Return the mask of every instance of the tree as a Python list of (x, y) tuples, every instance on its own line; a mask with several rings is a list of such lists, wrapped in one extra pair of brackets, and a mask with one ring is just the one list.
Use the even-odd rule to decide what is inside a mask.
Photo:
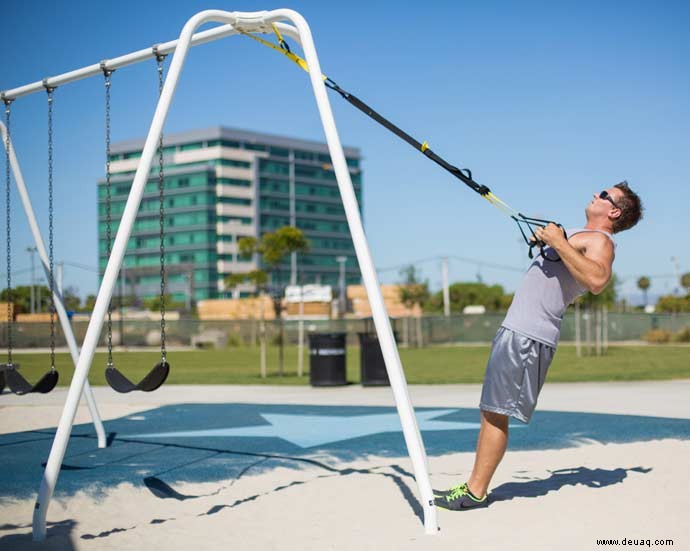
[(266, 272), (262, 270), (255, 270), (244, 273), (235, 273), (228, 275), (225, 279), (225, 283), (227, 287), (234, 288), (245, 283), (252, 283), (258, 291), (264, 289), (268, 280), (268, 276)]
[(648, 301), (648, 297), (647, 292), (651, 285), (650, 277), (642, 276), (637, 281), (637, 285), (639, 289), (643, 292), (644, 300), (644, 304), (646, 308)]
[(252, 237), (243, 237), (238, 242), (239, 254), (248, 258), (255, 254), (259, 254), (265, 270), (258, 270), (244, 274), (230, 274), (226, 280), (226, 284), (231, 287), (235, 287), (243, 281), (253, 281), (261, 294), (265, 289), (269, 276), (276, 275), (277, 282), (273, 286), (273, 302), (275, 313), (280, 325), (279, 374), (283, 376), (284, 356), (284, 327), (281, 313), (282, 309), (282, 297), (284, 293), (284, 287), (280, 279), (280, 266), (284, 257), (294, 252), (306, 252), (309, 248), (309, 243), (302, 231), (297, 228), (285, 225), (274, 232), (267, 232), (259, 239)]
[[(409, 265), (401, 270), (402, 281), (399, 288), (399, 297), (402, 303), (408, 308), (413, 308), (417, 305), (422, 309), (431, 296), (428, 287), (428, 281), (420, 281), (420, 275), (414, 265)], [(417, 346), (422, 348), (423, 342), (421, 319), (421, 314), (416, 319)]]
[[(449, 286), (450, 307), (452, 312), (461, 312), (466, 306), (473, 305), (483, 305), (487, 311), (505, 311), (509, 307), (512, 300), (512, 295), (506, 294), (502, 286), (498, 285), (487, 285), (483, 283), (475, 282), (456, 282)], [(443, 298), (442, 291), (435, 293), (427, 305), (427, 311), (440, 312), (443, 310)]]
[[(17, 286), (12, 288), (11, 295), (15, 308), (15, 313), (23, 313), (30, 312), (31, 296), (31, 286)], [(50, 303), (50, 291), (48, 287), (44, 286), (34, 286), (35, 291), (36, 311), (48, 312)], [(7, 301), (9, 295), (6, 288), (0, 294), (0, 301)]]
[[(161, 298), (159, 294), (155, 296), (144, 300), (144, 306), (150, 311), (157, 312), (161, 310)], [(174, 301), (171, 294), (165, 294), (164, 299), (165, 309), (168, 310), (179, 309), (184, 307), (184, 303), (179, 301)]]
[(79, 310), (81, 304), (81, 300), (78, 294), (78, 288), (70, 286), (65, 289), (63, 293), (63, 301), (66, 311), (75, 311)]
[(93, 311), (93, 310), (95, 306), (96, 299), (96, 295), (90, 294), (88, 294), (85, 300), (84, 307), (87, 311)]
[[(30, 312), (30, 286), (19, 286), (17, 287), (13, 287), (11, 291), (11, 300), (14, 305), (14, 309), (15, 313)], [(6, 302), (10, 296), (7, 287), (0, 292), (0, 301)]]
[(402, 278), (401, 284), (399, 290), (399, 297), (402, 303), (408, 308), (412, 308), (416, 305), (423, 307), (427, 302), (431, 296), (428, 287), (428, 281), (420, 281), (418, 272), (414, 265), (410, 265), (399, 271)]
[(680, 279), (680, 284), (685, 290), (688, 295), (690, 295), (690, 272), (683, 274)]
[(620, 282), (618, 276), (614, 273), (609, 281), (609, 282), (602, 292), (597, 295), (587, 291), (580, 299), (581, 303), (589, 307), (600, 306), (609, 306), (611, 307), (615, 305), (617, 296), (617, 289), (616, 289)]
[(690, 312), (690, 294), (684, 297), (680, 297), (672, 295), (667, 295), (659, 297), (655, 310), (658, 312), (666, 313), (685, 312)]

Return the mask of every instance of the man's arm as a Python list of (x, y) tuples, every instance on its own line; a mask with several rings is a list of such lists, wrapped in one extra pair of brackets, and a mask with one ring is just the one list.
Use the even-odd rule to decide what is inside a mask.
[(580, 284), (594, 294), (601, 293), (610, 280), (614, 255), (614, 248), (609, 239), (599, 233), (593, 233), (587, 243), (586, 250), (582, 252), (572, 246), (566, 239), (562, 230), (554, 224), (550, 224), (543, 228), (538, 228), (535, 232), (536, 237), (556, 250), (568, 270)]

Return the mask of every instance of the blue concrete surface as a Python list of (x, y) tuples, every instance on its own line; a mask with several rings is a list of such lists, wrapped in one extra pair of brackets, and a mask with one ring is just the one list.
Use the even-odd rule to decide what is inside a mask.
[[(181, 404), (162, 407), (106, 422), (111, 446), (98, 450), (92, 424), (83, 424), (74, 428), (56, 490), (56, 496), (68, 496), (86, 488), (96, 496), (104, 490), (123, 482), (147, 486), (156, 496), (180, 499), (193, 498), (175, 492), (171, 486), (180, 482), (212, 482), (237, 478), (250, 469), (255, 473), (281, 466), (293, 468), (316, 465), (328, 472), (342, 472), (333, 468), (330, 459), (354, 460), (368, 456), (403, 457), (407, 455), (395, 408), (385, 407), (234, 404)], [(638, 416), (536, 411), (530, 424), (512, 423), (510, 450), (560, 449), (579, 445), (585, 438), (605, 443), (641, 442), (664, 438), (690, 440), (690, 420)], [(54, 433), (53, 429), (0, 435), (0, 500), (34, 497), (42, 474), (42, 464), (47, 458)], [(417, 416), (429, 456), (474, 450), (479, 425), (477, 409), (443, 409), (417, 408)]]

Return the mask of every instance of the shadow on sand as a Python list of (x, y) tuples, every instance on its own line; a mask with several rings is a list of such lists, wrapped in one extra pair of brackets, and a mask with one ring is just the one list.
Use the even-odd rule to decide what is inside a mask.
[(534, 498), (543, 496), (553, 491), (559, 491), (562, 487), (581, 485), (591, 488), (601, 488), (621, 483), (627, 478), (629, 472), (635, 472), (645, 474), (651, 472), (651, 468), (636, 467), (628, 469), (618, 468), (610, 470), (602, 469), (592, 469), (585, 467), (576, 467), (578, 468), (562, 469), (551, 472), (551, 477), (544, 479), (533, 479), (526, 482), (514, 482), (502, 484), (494, 489), (489, 495), (490, 502), (507, 501), (517, 498)]

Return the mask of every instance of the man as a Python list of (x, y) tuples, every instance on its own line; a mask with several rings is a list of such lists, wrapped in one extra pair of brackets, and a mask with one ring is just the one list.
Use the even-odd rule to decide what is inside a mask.
[(633, 227), (642, 217), (642, 206), (639, 198), (628, 186), (626, 181), (594, 195), (585, 210), (586, 222), (584, 228), (567, 230), (567, 235), (556, 225), (550, 224), (535, 231), (535, 237), (547, 246), (528, 269), (493, 343), (486, 370), (480, 403), (481, 421), (474, 466), (469, 480), (446, 491), (436, 492), (436, 505), (450, 510), (461, 510), (488, 506), (487, 492), (490, 481), (506, 450), (508, 439), (509, 416), (528, 424), (558, 343), (563, 314), (568, 305), (587, 291), (598, 295), (606, 286), (611, 278), (615, 247), (613, 234)]

